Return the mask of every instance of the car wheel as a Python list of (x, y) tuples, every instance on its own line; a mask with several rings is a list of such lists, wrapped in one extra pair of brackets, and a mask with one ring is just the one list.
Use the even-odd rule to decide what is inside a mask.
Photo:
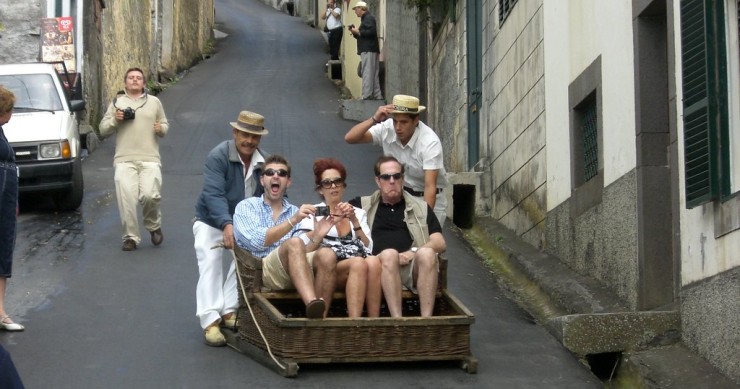
[(60, 193), (55, 196), (54, 200), (56, 207), (59, 211), (73, 211), (78, 209), (82, 203), (84, 191), (84, 186), (81, 162), (78, 160), (74, 167), (72, 182), (72, 188), (66, 191)]

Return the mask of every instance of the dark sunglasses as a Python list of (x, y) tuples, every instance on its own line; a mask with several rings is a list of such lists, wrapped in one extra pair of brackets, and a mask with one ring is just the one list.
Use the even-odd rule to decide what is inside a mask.
[(345, 183), (345, 181), (343, 178), (339, 177), (340, 178), (330, 179), (325, 179), (321, 181), (320, 182), (321, 187), (327, 189), (331, 188), (334, 184), (338, 187), (343, 187)]
[(266, 169), (263, 173), (264, 176), (272, 177), (276, 174), (280, 177), (287, 177), (288, 175), (288, 171), (284, 169), (279, 169), (277, 170), (269, 168), (271, 169)]
[(380, 179), (384, 181), (389, 181), (392, 177), (394, 180), (398, 180), (402, 178), (404, 174), (400, 173), (396, 173), (394, 174), (381, 174), (378, 176)]

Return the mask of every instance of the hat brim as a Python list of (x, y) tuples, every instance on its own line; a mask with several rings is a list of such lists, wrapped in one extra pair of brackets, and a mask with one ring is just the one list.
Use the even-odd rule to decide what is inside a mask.
[(230, 122), (230, 125), (235, 129), (252, 134), (257, 135), (265, 135), (269, 133), (269, 131), (268, 130), (263, 128), (263, 130), (261, 131), (254, 131), (253, 129), (249, 129), (241, 126), (236, 122)]
[(407, 111), (393, 110), (389, 112), (392, 114), (403, 114), (416, 115), (421, 113), (425, 111), (426, 109), (426, 107), (422, 105), (419, 105), (418, 108), (419, 109), (415, 112)]

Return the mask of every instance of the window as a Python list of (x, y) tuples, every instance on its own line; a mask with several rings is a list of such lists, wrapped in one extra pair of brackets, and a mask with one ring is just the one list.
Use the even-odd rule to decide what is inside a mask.
[(738, 0), (682, 0), (680, 8), (681, 24), (683, 105), (684, 115), (684, 158), (687, 208), (692, 208), (716, 200), (724, 200), (740, 190), (740, 156), (736, 150), (740, 145), (740, 125), (736, 124), (740, 118), (739, 64), (738, 33)]
[(517, 0), (499, 0), (499, 25), (502, 25), (511, 12), (513, 8), (517, 2)]

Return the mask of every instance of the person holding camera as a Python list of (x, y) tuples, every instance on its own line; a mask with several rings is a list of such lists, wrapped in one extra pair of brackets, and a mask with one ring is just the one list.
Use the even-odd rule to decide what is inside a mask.
[[(365, 303), (369, 317), (378, 317), (380, 313), (380, 306), (382, 295), (380, 280), (381, 268), (378, 258), (371, 255), (373, 244), (364, 211), (341, 200), (346, 189), (347, 170), (340, 161), (333, 158), (320, 158), (315, 161), (313, 167), (315, 178), (316, 190), (323, 202), (316, 205), (316, 213), (303, 220), (297, 227), (299, 235), (307, 245), (314, 236), (313, 227), (315, 222), (332, 216), (336, 223), (323, 238), (320, 244), (333, 250), (337, 257), (336, 274), (336, 288), (345, 290), (348, 315), (350, 317), (361, 317)], [(326, 300), (328, 306), (332, 301)]]
[(248, 198), (238, 203), (233, 216), (234, 233), (236, 244), (254, 256), (263, 259), (262, 285), (272, 290), (296, 290), (306, 306), (306, 318), (317, 319), (325, 317), (328, 312), (327, 300), (331, 298), (334, 291), (336, 256), (332, 250), (321, 246), (322, 239), (335, 224), (336, 219), (331, 216), (315, 222), (314, 235), (307, 243), (295, 235), (297, 225), (304, 219), (316, 213), (316, 207), (310, 204), (304, 204), (299, 207), (289, 203), (285, 195), (291, 183), (290, 167), (286, 159), (279, 155), (271, 155), (265, 159), (260, 181), (265, 190), (261, 196)]
[(361, 58), (362, 95), (361, 98), (365, 100), (383, 100), (379, 77), (379, 55), (380, 51), (377, 30), (377, 25), (375, 17), (368, 10), (367, 2), (361, 1), (357, 1), (353, 8), (355, 15), (361, 19), (360, 27), (349, 25), (348, 29), (357, 40), (357, 51)]
[(146, 81), (143, 70), (134, 67), (127, 70), (124, 77), (124, 91), (119, 92), (109, 106), (99, 126), (100, 136), (106, 136), (116, 133), (116, 145), (114, 159), (115, 172), (114, 177), (116, 194), (123, 233), (122, 238), (123, 242), (122, 251), (134, 251), (142, 240), (139, 233), (137, 202), (141, 204), (145, 227), (150, 233), (152, 243), (156, 246), (161, 244), (163, 240), (160, 205), (162, 180), (158, 138), (164, 137), (168, 131), (169, 125), (162, 104), (157, 97), (148, 95), (145, 89)]
[(322, 20), (326, 20), (325, 30), (328, 34), (328, 40), (330, 52), (330, 60), (339, 60), (339, 54), (341, 42), (343, 35), (343, 28), (341, 20), (341, 7), (337, 6), (335, 0), (329, 0), (327, 3), (327, 8), (325, 12), (321, 17)]

